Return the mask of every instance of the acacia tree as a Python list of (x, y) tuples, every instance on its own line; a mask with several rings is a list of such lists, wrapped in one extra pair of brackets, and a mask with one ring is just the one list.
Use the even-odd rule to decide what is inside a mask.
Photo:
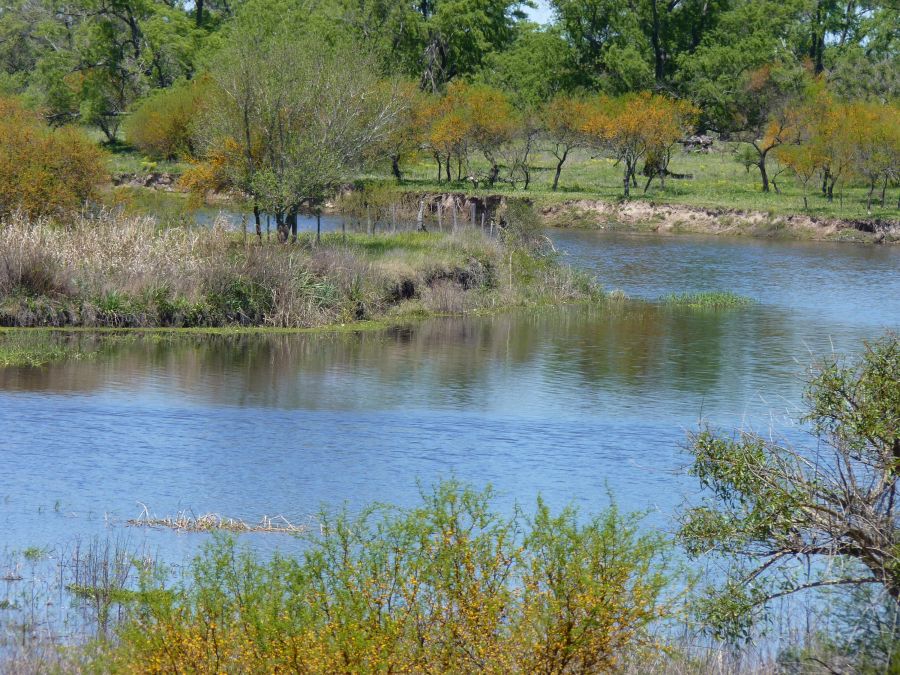
[(750, 72), (742, 85), (745, 95), (742, 105), (735, 113), (737, 131), (734, 137), (747, 143), (752, 149), (752, 163), (759, 170), (762, 192), (770, 192), (770, 187), (767, 162), (770, 153), (790, 137), (790, 117), (788, 113), (791, 104), (799, 94), (801, 83), (799, 72), (780, 65), (766, 64)]
[(557, 161), (552, 187), (553, 192), (557, 190), (562, 168), (570, 153), (577, 148), (585, 146), (587, 141), (584, 130), (588, 114), (588, 106), (584, 101), (574, 97), (563, 95), (556, 97), (546, 104), (541, 112), (542, 122), (549, 152), (554, 156)]
[(401, 183), (403, 179), (401, 164), (404, 159), (414, 154), (427, 139), (427, 129), (429, 121), (429, 106), (425, 95), (421, 92), (416, 84), (410, 81), (403, 81), (398, 84), (397, 94), (402, 99), (401, 113), (395, 126), (387, 141), (388, 151), (391, 162), (391, 171), (397, 182)]
[(397, 85), (379, 80), (368, 58), (340, 45), (325, 48), (311, 43), (309, 38), (277, 34), (249, 50), (243, 43), (226, 48), (211, 72), (212, 81), (220, 86), (220, 101), (204, 127), (204, 140), (208, 158), (223, 157), (227, 175), (233, 179), (233, 186), (249, 194), (255, 205), (274, 214), (281, 242), (296, 236), (298, 211), (303, 205), (317, 207), (330, 192), (349, 179), (363, 166), (388, 154), (388, 143), (399, 122), (406, 105)]
[[(712, 589), (705, 605), (711, 625), (723, 634), (746, 635), (754, 618), (771, 600), (808, 589), (835, 586), (877, 585), (895, 602), (900, 601), (900, 521), (898, 517), (898, 479), (900, 475), (900, 340), (893, 334), (869, 345), (855, 362), (834, 359), (824, 362), (815, 374), (806, 393), (807, 417), (818, 439), (816, 449), (804, 450), (785, 446), (746, 431), (730, 438), (706, 429), (693, 436), (689, 447), (694, 457), (692, 472), (710, 494), (704, 503), (684, 513), (681, 535), (692, 557), (713, 551), (731, 564), (724, 587)], [(799, 563), (810, 577), (796, 575)]]
[(664, 96), (646, 92), (617, 99), (602, 98), (594, 104), (583, 126), (583, 131), (592, 139), (594, 144), (607, 152), (624, 166), (623, 178), (624, 194), (627, 199), (630, 195), (630, 186), (635, 179), (638, 163), (650, 155), (662, 155), (690, 129), (696, 119), (697, 111), (690, 103), (671, 99)]
[(456, 157), (460, 168), (464, 161), (467, 162), (469, 129), (470, 121), (465, 115), (461, 107), (455, 106), (449, 96), (440, 98), (432, 97), (425, 107), (423, 115), (426, 126), (426, 144), (430, 149), (436, 161), (438, 170), (437, 177), (438, 182), (442, 182), (442, 172), (446, 168), (446, 181), (451, 182), (451, 158)]
[(499, 154), (502, 147), (514, 140), (520, 127), (519, 117), (510, 100), (503, 92), (487, 85), (464, 85), (453, 87), (456, 91), (452, 95), (458, 97), (470, 122), (468, 134), (472, 147), (480, 151), (488, 162), (490, 166), (487, 179), (489, 185), (493, 186), (499, 176)]

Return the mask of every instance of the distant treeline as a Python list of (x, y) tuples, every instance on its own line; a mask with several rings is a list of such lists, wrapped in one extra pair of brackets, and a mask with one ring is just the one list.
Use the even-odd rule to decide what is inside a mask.
[[(744, 144), (739, 159), (759, 174), (761, 190), (770, 191), (769, 157), (790, 169), (805, 193), (815, 185), (830, 201), (836, 187), (851, 179), (885, 203), (887, 189), (897, 182), (900, 139), (898, 116), (898, 9), (891, 3), (820, 0), (764, 0), (672, 1), (552, 0), (555, 21), (543, 28), (526, 20), (520, 3), (503, 0), (435, 0), (405, 4), (380, 0), (335, 0), (168, 3), (161, 0), (78, 0), (64, 7), (42, 0), (16, 3), (0, 15), (0, 91), (20, 99), (5, 106), (32, 109), (51, 127), (73, 122), (97, 127), (111, 144), (121, 135), (150, 157), (193, 161), (183, 185), (198, 192), (231, 189), (249, 198), (255, 211), (273, 213), (284, 235), (302, 206), (315, 207), (338, 188), (383, 161), (401, 181), (404, 163), (414, 156), (434, 157), (436, 180), (468, 180), (477, 187), (503, 182), (528, 189), (535, 154), (541, 150), (557, 157), (553, 190), (573, 148), (585, 148), (619, 162), (626, 197), (642, 176), (665, 181), (672, 148), (689, 133), (711, 131)], [(72, 195), (27, 200), (14, 192), (2, 197), (0, 212), (24, 208), (32, 214), (52, 213), (90, 195), (83, 189)], [(23, 110), (3, 122), (7, 136), (16, 137), (26, 115)], [(38, 174), (66, 172), (66, 165), (49, 170), (24, 149), (16, 160), (36, 163)], [(27, 123), (34, 133), (50, 138), (37, 118)]]

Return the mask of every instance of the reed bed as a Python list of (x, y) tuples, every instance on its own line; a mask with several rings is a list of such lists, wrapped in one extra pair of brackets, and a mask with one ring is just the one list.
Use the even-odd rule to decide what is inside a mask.
[(304, 328), (412, 313), (458, 313), (527, 304), (583, 300), (597, 294), (591, 281), (558, 264), (554, 256), (518, 245), (506, 244), (472, 228), (452, 233), (399, 232), (372, 235), (331, 233), (317, 242), (309, 235), (290, 245), (244, 238), (218, 223), (211, 227), (159, 227), (153, 219), (108, 212), (78, 217), (62, 224), (15, 215), (0, 223), (0, 326), (199, 327), (244, 326)]
[(153, 516), (145, 505), (139, 518), (126, 520), (128, 526), (173, 530), (178, 532), (193, 533), (206, 532), (263, 533), (302, 534), (309, 530), (308, 525), (296, 525), (281, 514), (273, 517), (264, 515), (258, 523), (248, 523), (241, 519), (226, 517), (216, 513), (203, 514), (198, 516), (187, 510), (180, 511), (175, 516), (160, 518)]
[(699, 309), (724, 309), (748, 306), (756, 303), (753, 299), (728, 291), (704, 292), (690, 294), (671, 294), (662, 298), (662, 303), (666, 305)]

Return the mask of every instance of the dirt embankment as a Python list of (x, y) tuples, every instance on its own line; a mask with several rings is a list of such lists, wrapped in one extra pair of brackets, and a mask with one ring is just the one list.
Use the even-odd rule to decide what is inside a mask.
[(815, 217), (802, 214), (780, 215), (759, 212), (635, 201), (615, 203), (592, 200), (576, 200), (544, 207), (540, 210), (547, 223), (561, 227), (580, 227), (626, 231), (666, 233), (693, 233), (826, 240), (843, 240), (900, 243), (900, 222), (876, 219), (857, 220)]
[[(821, 218), (802, 214), (780, 215), (761, 212), (670, 204), (658, 204), (647, 201), (608, 202), (600, 200), (578, 199), (537, 207), (545, 223), (555, 227), (669, 234), (688, 233), (792, 239), (852, 241), (880, 243), (900, 243), (900, 221), (873, 219), (851, 219)], [(422, 199), (428, 205), (441, 204), (446, 214), (456, 204), (461, 217), (468, 219), (471, 212), (495, 214), (510, 198), (494, 195), (483, 197), (471, 196), (460, 193), (418, 194), (408, 193), (405, 198)]]

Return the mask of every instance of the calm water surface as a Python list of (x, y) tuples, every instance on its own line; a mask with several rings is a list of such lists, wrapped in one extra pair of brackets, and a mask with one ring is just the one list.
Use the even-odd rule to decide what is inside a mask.
[(0, 372), (0, 551), (47, 545), (110, 531), (153, 542), (172, 555), (189, 553), (203, 537), (126, 529), (123, 520), (139, 515), (143, 504), (161, 517), (189, 508), (198, 514), (213, 511), (250, 520), (280, 514), (299, 521), (323, 505), (356, 507), (377, 499), (406, 505), (415, 501), (419, 484), (451, 476), (497, 487), (505, 508), (518, 501), (530, 506), (539, 492), (554, 506), (574, 501), (589, 511), (607, 503), (610, 492), (624, 508), (651, 509), (650, 521), (666, 527), (677, 504), (697, 493), (695, 483), (684, 474), (683, 438), (703, 418), (728, 427), (749, 426), (803, 443), (806, 433), (791, 421), (800, 404), (803, 375), (814, 355), (858, 349), (860, 341), (900, 327), (900, 248), (775, 243), (682, 237), (662, 238), (559, 231), (551, 234), (567, 261), (595, 273), (607, 288), (621, 288), (631, 297), (652, 299), (668, 293), (730, 289), (758, 300), (751, 308), (717, 312), (681, 310), (636, 303), (612, 309), (567, 308), (483, 318), (433, 320), (404, 329), (357, 335), (241, 336), (128, 344), (94, 360)]

